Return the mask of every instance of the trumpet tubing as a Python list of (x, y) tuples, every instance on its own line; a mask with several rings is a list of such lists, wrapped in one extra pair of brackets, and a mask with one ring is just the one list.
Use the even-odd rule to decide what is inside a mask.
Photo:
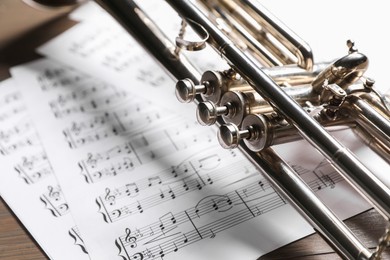
[[(379, 259), (385, 244), (389, 244), (389, 230), (385, 234), (377, 250), (371, 253), (351, 232), (318, 198), (291, 167), (272, 149), (272, 145), (305, 139), (327, 158), (343, 177), (388, 220), (390, 216), (390, 189), (382, 182), (353, 154), (327, 131), (339, 126), (351, 128), (373, 150), (390, 163), (390, 115), (388, 98), (377, 90), (372, 80), (365, 76), (368, 65), (368, 58), (357, 50), (353, 42), (348, 39), (346, 55), (325, 63), (314, 63), (311, 49), (305, 42), (255, 0), (197, 0), (166, 0), (184, 21), (175, 45), (133, 1), (117, 0), (95, 0), (114, 16), (156, 59), (167, 71), (177, 79), (176, 92), (179, 101), (187, 103), (194, 101), (197, 105), (197, 119), (203, 125), (219, 125), (218, 139), (224, 148), (238, 148), (310, 223), (341, 256), (348, 259)], [(185, 56), (180, 49), (195, 50), (204, 48), (207, 44), (229, 63), (230, 69), (223, 71), (210, 70), (203, 72), (198, 71)], [(198, 41), (185, 40), (185, 26), (191, 26), (202, 40)]]

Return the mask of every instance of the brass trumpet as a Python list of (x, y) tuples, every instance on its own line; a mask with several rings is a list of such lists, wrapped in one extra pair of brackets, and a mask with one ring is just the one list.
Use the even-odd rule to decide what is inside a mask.
[[(351, 127), (362, 140), (385, 160), (390, 162), (390, 109), (389, 98), (376, 89), (373, 80), (365, 76), (368, 65), (368, 58), (357, 50), (352, 41), (347, 41), (348, 52), (344, 57), (320, 64), (314, 63), (311, 49), (305, 42), (255, 0), (196, 0), (167, 1), (183, 20), (181, 31), (173, 44), (156, 25), (133, 1), (117, 0), (95, 0), (111, 13), (163, 66), (177, 80), (176, 93), (181, 103), (194, 101), (197, 105), (197, 119), (203, 125), (217, 124), (219, 128), (218, 139), (224, 148), (238, 147), (244, 154), (307, 220), (344, 259), (379, 259), (382, 252), (389, 243), (390, 231), (386, 231), (376, 250), (372, 253), (351, 232), (321, 201), (291, 167), (272, 149), (272, 145), (303, 138), (320, 151), (352, 186), (375, 207), (388, 222), (390, 215), (390, 189), (328, 132), (328, 128), (339, 126)], [(182, 49), (194, 51), (204, 48), (208, 44), (226, 60), (231, 69), (223, 71), (210, 70), (200, 73), (183, 54)], [(185, 39), (185, 26), (190, 26), (202, 40), (190, 41)]]

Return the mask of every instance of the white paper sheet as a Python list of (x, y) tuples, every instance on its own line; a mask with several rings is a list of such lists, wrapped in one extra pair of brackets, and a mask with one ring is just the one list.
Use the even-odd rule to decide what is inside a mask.
[[(91, 15), (91, 19), (86, 19), (41, 47), (37, 49), (39, 53), (72, 67), (76, 64), (81, 65), (76, 69), (105, 81), (112, 82), (117, 86), (136, 92), (137, 94), (163, 106), (174, 109), (171, 105), (177, 102), (174, 92), (174, 87), (175, 82), (166, 77), (166, 73), (135, 41), (119, 24), (110, 17), (100, 13), (94, 13), (94, 7), (87, 11), (96, 15)], [(164, 2), (154, 0), (142, 2), (153, 14), (166, 14), (166, 17), (158, 20), (159, 27), (164, 28), (170, 39), (174, 39), (179, 31), (181, 21), (175, 12)], [(212, 68), (227, 69), (226, 63), (209, 47), (201, 52), (191, 53), (185, 53), (194, 59), (194, 64), (203, 70)], [(142, 87), (135, 88), (132, 83), (137, 84), (142, 81)], [(183, 109), (188, 109), (188, 106), (183, 106)]]
[[(36, 83), (30, 102), (45, 138), (44, 142), (51, 152), (48, 158), (53, 158), (54, 169), (58, 169), (63, 188), (82, 233), (94, 259), (146, 259), (161, 258), (163, 254), (165, 259), (254, 259), (266, 252), (308, 233), (311, 229), (297, 218), (296, 229), (289, 229), (296, 214), (275, 195), (263, 179), (242, 165), (237, 154), (233, 157), (219, 148), (205, 149), (200, 143), (208, 143), (209, 132), (199, 134), (201, 129), (195, 127), (196, 136), (193, 140), (206, 136), (199, 144), (179, 149), (166, 146), (168, 140), (161, 138), (162, 146), (144, 140), (156, 140), (153, 134), (138, 139), (118, 130), (121, 126), (103, 116), (95, 117), (100, 112), (94, 104), (78, 100), (62, 106), (62, 96), (70, 96), (69, 92), (40, 92), (36, 76), (49, 68), (59, 68), (54, 64), (44, 62), (17, 69), (14, 73), (20, 81), (29, 80)], [(97, 19), (88, 19), (42, 47), (39, 52), (124, 89), (136, 89), (138, 95), (151, 98), (156, 103), (182, 113), (190, 119), (194, 118), (193, 113), (188, 117), (188, 108), (193, 111), (192, 107), (178, 106), (173, 95), (173, 84), (153, 62), (116, 24), (96, 15)], [(358, 49), (369, 56), (372, 62), (368, 75), (375, 78), (379, 87), (386, 88), (385, 68), (386, 56), (367, 34), (389, 17), (383, 14), (363, 20), (369, 10), (375, 13), (387, 10), (379, 4), (373, 5), (362, 1), (328, 2), (315, 6), (309, 1), (300, 0), (289, 3), (274, 1), (263, 1), (267, 6), (312, 46), (316, 60), (329, 60), (346, 54), (345, 40), (352, 37), (357, 43)], [(303, 146), (280, 146), (277, 150), (285, 156), (328, 204), (336, 207), (335, 211), (344, 218), (367, 208), (367, 204), (352, 193), (342, 193), (346, 185), (323, 160), (318, 154)], [(367, 149), (348, 132), (339, 135), (387, 184), (388, 165)], [(215, 181), (230, 165), (239, 165), (243, 170), (234, 175)], [(215, 60), (201, 54), (196, 61), (206, 69), (214, 68)], [(173, 38), (178, 30), (178, 23), (156, 19), (168, 29), (168, 34)], [(114, 129), (108, 130), (104, 126), (87, 129), (92, 124), (99, 124), (99, 120), (112, 122)], [(215, 167), (201, 170), (201, 158)], [(62, 107), (62, 117), (56, 117), (53, 99), (57, 107)], [(187, 132), (181, 139), (188, 141), (189, 128), (181, 128), (180, 133)], [(153, 16), (166, 15), (165, 11), (155, 8)], [(210, 210), (203, 215), (197, 215), (201, 208)], [(34, 105), (34, 99), (43, 100), (39, 106)], [(351, 206), (355, 211), (345, 211), (345, 205)], [(304, 12), (309, 4), (313, 12)], [(382, 39), (386, 34), (379, 34), (376, 39)], [(268, 202), (271, 206), (270, 211), (264, 207)], [(195, 172), (190, 172), (190, 166), (196, 168)], [(153, 131), (159, 132), (157, 123)], [(220, 156), (218, 163), (212, 159)], [(138, 144), (137, 148), (132, 147), (133, 142)], [(133, 155), (142, 153), (143, 158)], [(178, 125), (187, 125), (178, 120)], [(257, 193), (248, 193), (253, 188)], [(248, 211), (242, 208), (247, 203)]]
[(103, 19), (111, 19), (111, 16), (100, 7), (96, 2), (91, 0), (92, 1), (85, 1), (78, 7), (68, 14), (69, 18), (75, 21), (79, 22), (89, 20), (89, 21), (94, 20), (98, 21), (102, 18), (100, 17), (107, 17)]
[[(199, 127), (166, 110), (140, 99), (129, 93), (120, 95), (117, 88), (84, 76), (79, 73), (47, 60), (40, 61), (14, 68), (11, 73), (20, 83), (29, 82), (29, 86), (20, 84), (21, 91), (28, 93), (27, 103), (41, 136), (51, 163), (60, 181), (63, 190), (92, 259), (219, 259), (255, 259), (261, 255), (312, 232), (311, 228), (302, 219), (269, 185), (240, 154), (234, 151), (224, 150), (216, 144), (212, 128)], [(321, 197), (331, 199), (335, 212), (346, 218), (370, 207), (348, 188), (346, 184), (323, 160), (319, 154), (303, 145), (298, 148), (301, 153), (297, 160), (293, 156), (287, 157)], [(295, 143), (290, 148), (282, 147), (285, 154), (298, 150)], [(112, 96), (119, 97), (111, 102), (101, 101)], [(177, 110), (184, 105), (177, 103)], [(144, 124), (144, 118), (148, 118), (148, 124)], [(155, 117), (157, 109), (160, 116)]]
[(77, 259), (84, 260), (89, 258), (82, 240), (70, 213), (69, 206), (56, 179), (46, 154), (23, 101), (23, 95), (17, 88), (12, 78), (0, 83), (0, 163), (1, 167), (0, 176), (0, 193), (2, 197), (41, 247), (51, 259)]
[[(377, 1), (373, 4), (367, 1), (359, 0), (351, 0), (339, 1), (335, 0), (315, 2), (308, 0), (287, 1), (261, 0), (262, 4), (291, 29), (311, 46), (315, 62), (334, 60), (347, 54), (348, 50), (345, 42), (349, 39), (355, 40), (357, 50), (368, 56), (370, 64), (366, 75), (376, 80), (376, 87), (384, 91), (390, 89), (387, 85), (387, 74), (386, 65), (388, 61), (388, 55), (384, 55), (383, 48), (380, 47), (382, 43), (387, 42), (388, 35), (378, 29), (390, 23), (390, 18), (387, 14), (386, 2)], [(97, 6), (88, 8), (91, 18), (83, 19), (84, 23), (77, 25), (67, 32), (39, 48), (38, 52), (42, 54), (71, 66), (74, 66), (88, 74), (97, 76), (104, 80), (115, 81), (119, 86), (130, 81), (125, 77), (134, 73), (134, 68), (121, 66), (127, 62), (123, 61), (129, 56), (123, 54), (135, 46), (131, 37), (121, 36), (121, 42), (114, 46), (111, 42), (117, 39), (116, 33), (122, 30), (116, 23), (110, 23), (111, 19), (94, 11)], [(165, 1), (153, 0), (138, 1), (141, 6), (145, 8), (173, 42), (179, 31), (180, 19), (169, 9)], [(201, 51), (194, 53), (185, 52), (190, 56), (192, 61), (203, 69), (215, 69), (215, 62), (219, 58), (210, 53)], [(98, 42), (106, 41), (111, 44), (101, 45), (99, 51), (80, 58), (81, 54), (74, 51), (72, 45), (82, 45), (84, 49), (96, 48), (95, 44), (82, 40), (88, 36), (97, 38)], [(122, 71), (114, 71), (106, 66), (106, 58), (114, 58), (117, 53), (121, 53), (121, 58), (111, 64), (119, 66)], [(104, 29), (106, 33), (96, 35)], [(142, 55), (143, 59), (150, 59), (146, 55)], [(132, 47), (126, 47), (125, 43)]]

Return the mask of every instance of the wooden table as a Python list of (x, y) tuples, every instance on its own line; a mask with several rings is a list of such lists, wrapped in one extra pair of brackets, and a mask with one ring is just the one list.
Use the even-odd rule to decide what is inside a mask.
[[(75, 24), (66, 17), (58, 17), (56, 18), (51, 18), (46, 22), (30, 30), (21, 37), (8, 44), (0, 50), (0, 81), (9, 77), (9, 68), (18, 64), (33, 60), (40, 57), (34, 51), (36, 47)], [(5, 260), (27, 259), (31, 260), (40, 259), (49, 259), (34, 241), (9, 208), (5, 205), (4, 201), (0, 198), (0, 259)], [(268, 254), (259, 259), (340, 259), (327, 244), (323, 241), (319, 235), (316, 234), (300, 240)], [(375, 248), (378, 239), (382, 234), (386, 225), (382, 217), (373, 210), (371, 210), (362, 214), (347, 221), (347, 224), (363, 242), (367, 246), (372, 249)], [(385, 259), (390, 259), (390, 255), (388, 253)]]

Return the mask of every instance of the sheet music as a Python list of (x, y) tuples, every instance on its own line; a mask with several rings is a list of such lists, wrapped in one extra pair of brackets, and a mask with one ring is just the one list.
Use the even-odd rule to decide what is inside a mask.
[[(79, 64), (76, 69), (105, 81), (113, 82), (116, 86), (138, 92), (137, 94), (163, 106), (174, 109), (171, 105), (177, 102), (174, 92), (175, 82), (166, 76), (166, 72), (160, 67), (118, 23), (104, 13), (93, 11), (101, 9), (92, 4), (90, 8), (86, 7), (87, 13), (94, 13), (91, 19), (86, 19), (37, 49), (39, 53), (72, 67)], [(159, 26), (166, 29), (169, 39), (174, 39), (179, 31), (181, 20), (164, 1), (154, 0), (152, 1), (143, 1), (139, 3), (151, 10), (150, 15), (165, 13), (167, 17), (159, 19)], [(185, 52), (187, 56), (191, 57), (194, 64), (203, 70), (212, 68), (227, 69), (227, 64), (208, 46), (204, 51), (195, 53)], [(188, 106), (183, 106), (182, 109), (188, 109)], [(60, 45), (61, 51), (57, 51)], [(189, 34), (192, 30), (187, 30)]]
[(18, 91), (13, 79), (9, 79), (0, 83), (0, 163), (1, 167), (0, 176), (0, 194), (15, 214), (46, 253), (52, 259), (78, 259), (82, 260), (89, 259), (85, 246), (70, 213), (69, 206), (56, 179), (46, 154), (23, 101), (22, 92)]
[(110, 15), (106, 12), (94, 1), (85, 1), (79, 6), (71, 12), (69, 13), (68, 17), (73, 20), (81, 22), (87, 20), (92, 21), (90, 20), (95, 20), (99, 21), (99, 20), (102, 16), (106, 16), (107, 17), (103, 19), (112, 19)]
[[(374, 5), (366, 1), (345, 0), (341, 2), (334, 0), (318, 3), (307, 0), (299, 0), (292, 2), (269, 0), (262, 0), (261, 3), (299, 36), (311, 46), (315, 62), (326, 61), (331, 61), (347, 54), (348, 50), (345, 42), (349, 39), (354, 40), (358, 50), (368, 56), (370, 64), (366, 75), (376, 80), (376, 86), (384, 91), (388, 90), (386, 66), (388, 59), (387, 55), (383, 55), (383, 51), (380, 43), (387, 42), (387, 34), (374, 29), (390, 23), (386, 10), (385, 2), (379, 2)], [(100, 51), (81, 58), (72, 51), (72, 46), (79, 43), (83, 36), (96, 35), (94, 31), (102, 30), (101, 27), (109, 27), (108, 32), (95, 37), (100, 40), (115, 39), (115, 32), (123, 30), (104, 13), (96, 12), (95, 9), (102, 10), (95, 4), (89, 3), (84, 7), (93, 18), (83, 18), (83, 23), (77, 25), (61, 36), (43, 45), (37, 52), (71, 66), (78, 64), (78, 68), (86, 73), (100, 77), (104, 80), (116, 81), (119, 86), (130, 81), (125, 77), (134, 73), (134, 69), (129, 67), (124, 71), (113, 71), (104, 64), (104, 57), (114, 58), (116, 52), (121, 51), (123, 59), (124, 44), (117, 44), (114, 49), (112, 45), (102, 45)], [(164, 1), (154, 0), (138, 1), (140, 6), (145, 8), (150, 17), (154, 17), (172, 41), (178, 35), (180, 21)], [(216, 68), (215, 62), (220, 59), (211, 52), (202, 52), (185, 52), (186, 55), (191, 57), (192, 61), (204, 70)], [(121, 39), (133, 47), (133, 39), (127, 35)], [(142, 56), (146, 61), (150, 59), (146, 53)], [(83, 41), (83, 46), (94, 46)], [(375, 32), (375, 42), (373, 42), (371, 35)], [(367, 13), (376, 13), (368, 18)], [(120, 62), (118, 68), (124, 68)], [(342, 17), (342, 22), (337, 18)], [(314, 10), (308, 12), (302, 10)], [(167, 97), (173, 96), (168, 93)]]
[[(261, 255), (312, 232), (311, 228), (302, 219), (253, 167), (236, 151), (222, 149), (215, 141), (215, 131), (210, 127), (201, 127), (169, 110), (163, 109), (135, 95), (48, 60), (42, 60), (12, 69), (13, 76), (20, 82), (29, 82), (29, 86), (20, 84), (21, 91), (28, 93), (27, 103), (41, 136), (50, 161), (58, 177), (79, 229), (92, 259), (255, 259)], [(333, 209), (344, 217), (350, 216), (368, 208), (367, 204), (347, 187), (345, 182), (324, 162), (323, 157), (302, 145), (299, 158), (288, 157), (313, 189), (322, 197), (328, 197), (337, 206)], [(110, 102), (98, 101), (105, 97), (117, 97)], [(328, 194), (337, 194), (337, 204), (334, 197)], [(297, 149), (295, 143), (289, 151)], [(183, 105), (177, 103), (177, 111)], [(283, 152), (289, 153), (284, 146)]]

